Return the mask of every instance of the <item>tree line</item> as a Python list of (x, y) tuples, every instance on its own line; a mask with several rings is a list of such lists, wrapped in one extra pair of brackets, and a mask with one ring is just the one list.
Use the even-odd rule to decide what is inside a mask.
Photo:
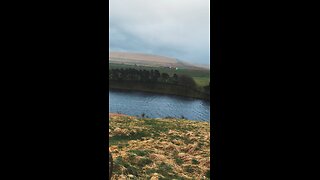
[(111, 69), (109, 72), (109, 80), (118, 81), (134, 81), (138, 82), (155, 83), (162, 83), (179, 85), (186, 86), (192, 88), (196, 88), (197, 86), (193, 78), (189, 76), (185, 75), (182, 75), (174, 74), (171, 76), (167, 73), (161, 73), (157, 70), (139, 70), (131, 68), (124, 69), (122, 68), (120, 69)]

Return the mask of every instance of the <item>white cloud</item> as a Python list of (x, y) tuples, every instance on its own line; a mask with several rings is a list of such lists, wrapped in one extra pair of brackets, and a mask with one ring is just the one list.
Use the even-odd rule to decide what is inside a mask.
[(110, 24), (109, 23), (110, 50), (137, 51), (175, 57), (185, 61), (209, 64), (209, 0), (109, 0)]

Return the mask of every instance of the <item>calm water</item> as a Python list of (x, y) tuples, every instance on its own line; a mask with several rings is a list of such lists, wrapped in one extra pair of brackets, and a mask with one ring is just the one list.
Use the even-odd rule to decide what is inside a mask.
[(188, 119), (207, 121), (210, 119), (210, 102), (202, 100), (195, 99), (169, 95), (162, 95), (150, 93), (130, 91), (109, 90), (109, 112), (117, 112), (130, 115), (141, 115), (143, 112), (147, 116), (153, 118), (168, 117), (166, 116), (175, 117), (179, 117), (183, 116)]

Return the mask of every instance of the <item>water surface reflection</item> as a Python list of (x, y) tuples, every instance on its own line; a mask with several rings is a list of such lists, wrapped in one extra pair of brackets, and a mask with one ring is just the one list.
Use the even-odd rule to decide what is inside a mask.
[(177, 96), (157, 94), (142, 92), (131, 91), (113, 90), (109, 90), (109, 112), (117, 112), (130, 115), (140, 115), (144, 113), (149, 117), (155, 118), (168, 117), (166, 116), (175, 117), (184, 117), (188, 119), (207, 121), (210, 119), (210, 102), (208, 101), (189, 98)]

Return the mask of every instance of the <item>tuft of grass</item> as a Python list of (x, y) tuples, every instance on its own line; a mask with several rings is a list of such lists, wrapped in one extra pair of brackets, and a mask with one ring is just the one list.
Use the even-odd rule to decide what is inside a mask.
[(207, 178), (210, 178), (210, 170), (208, 170), (205, 175)]
[(111, 138), (109, 138), (109, 145), (112, 145), (119, 144), (119, 142), (122, 142), (124, 144), (128, 144), (128, 141), (133, 140), (138, 140), (143, 138), (144, 137), (149, 137), (150, 135), (150, 133), (146, 132), (138, 132), (134, 134), (129, 136), (125, 135), (116, 135)]
[(157, 171), (161, 174), (165, 175), (166, 176), (170, 176), (169, 173), (173, 171), (171, 170), (173, 170), (171, 165), (165, 164), (167, 163), (162, 162), (158, 167), (159, 171)]
[(192, 159), (192, 164), (196, 164), (195, 165), (199, 164), (199, 163), (196, 159)]
[(149, 155), (151, 151), (147, 150), (129, 150), (128, 152), (134, 153), (135, 154), (139, 156), (145, 156)]
[(189, 165), (185, 167), (185, 171), (189, 173), (193, 173), (194, 172), (194, 168), (193, 170), (192, 166)]
[(181, 158), (177, 157), (176, 156), (175, 161), (178, 165), (182, 165), (184, 162)]
[(154, 162), (150, 159), (148, 158), (142, 158), (138, 161), (137, 165), (140, 167), (143, 167), (152, 163)]

